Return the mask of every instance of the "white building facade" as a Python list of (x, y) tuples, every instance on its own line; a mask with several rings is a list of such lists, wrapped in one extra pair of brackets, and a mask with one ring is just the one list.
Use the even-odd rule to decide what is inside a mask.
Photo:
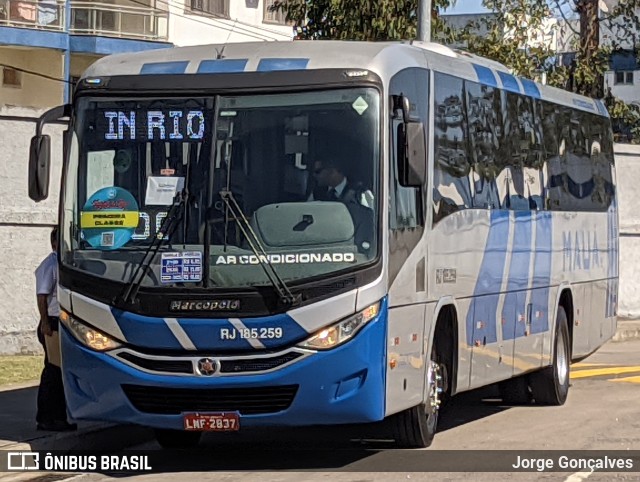
[(227, 42), (266, 41), (290, 41), (293, 37), (293, 27), (286, 24), (284, 16), (281, 12), (274, 12), (269, 9), (273, 4), (274, 0), (168, 0), (169, 22), (169, 41), (177, 46), (186, 46), (208, 44), (222, 44)]
[[(623, 18), (618, 18), (614, 21), (602, 20), (600, 24), (600, 46), (615, 46), (620, 49), (613, 52), (610, 59), (609, 68), (604, 75), (604, 90), (606, 94), (610, 88), (612, 95), (630, 104), (634, 104), (640, 107), (640, 62), (638, 62), (638, 46), (640, 46), (640, 33), (628, 22)], [(556, 49), (563, 65), (570, 65), (577, 49), (580, 20), (572, 19), (567, 21), (560, 21), (558, 25), (558, 41)], [(636, 17), (640, 17), (640, 8), (635, 11)]]
[(69, 101), (74, 83), (84, 70), (96, 60), (109, 54), (199, 44), (251, 41), (290, 41), (293, 37), (293, 28), (285, 23), (283, 17), (268, 10), (273, 0), (104, 0), (98, 1), (54, 0), (0, 0), (0, 147), (0, 269), (4, 274), (0, 279), (0, 295), (4, 303), (0, 323), (0, 354), (34, 353), (40, 350), (35, 334), (38, 316), (36, 305), (34, 271), (41, 259), (49, 253), (49, 232), (56, 221), (62, 154), (62, 126), (46, 127), (52, 138), (52, 168), (49, 200), (36, 204), (29, 199), (27, 191), (27, 173), (29, 142), (35, 127), (34, 120), (47, 109)]

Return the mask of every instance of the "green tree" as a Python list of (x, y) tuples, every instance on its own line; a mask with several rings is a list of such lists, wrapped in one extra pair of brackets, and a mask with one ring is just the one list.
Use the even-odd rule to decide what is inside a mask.
[[(640, 0), (603, 0), (611, 6), (605, 14), (600, 13), (598, 0), (483, 0), (484, 7), (495, 13), (456, 31), (452, 30), (439, 16), (439, 12), (454, 4), (456, 0), (432, 0), (432, 39), (445, 44), (462, 45), (471, 52), (503, 63), (518, 75), (539, 80), (545, 75), (548, 84), (596, 98), (604, 98), (611, 113), (614, 124), (628, 126), (640, 143), (640, 111), (607, 94), (602, 76), (609, 67), (611, 53), (623, 49), (636, 48), (628, 39), (640, 37), (640, 19), (636, 13), (640, 5)], [(417, 32), (417, 0), (275, 0), (273, 9), (284, 12), (288, 21), (293, 23), (297, 39), (322, 39), (379, 41), (388, 40), (415, 39)], [(555, 35), (568, 36), (559, 29), (570, 31), (567, 49), (576, 53), (574, 61), (568, 66), (557, 66), (557, 54), (550, 40)], [(599, 42), (602, 37), (606, 37), (606, 43)]]
[[(630, 39), (640, 36), (640, 19), (635, 12), (640, 8), (640, 0), (618, 0), (607, 13), (599, 12), (598, 0), (485, 0), (484, 5), (495, 13), (480, 23), (469, 25), (457, 34), (458, 41), (464, 42), (469, 50), (477, 54), (502, 62), (519, 75), (538, 79), (546, 74), (548, 84), (595, 98), (605, 99), (615, 126), (625, 127), (635, 134), (635, 139), (640, 142), (640, 115), (636, 109), (615, 98), (605, 89), (604, 74), (609, 68), (611, 54), (620, 50), (638, 49)], [(569, 65), (559, 66), (552, 39), (555, 35), (566, 40), (565, 51), (575, 52), (575, 57)]]
[[(276, 0), (272, 9), (284, 12), (287, 20), (293, 23), (297, 39), (330, 40), (351, 40), (374, 41), (414, 39), (417, 34), (417, 12), (418, 0)], [(451, 36), (451, 30), (443, 23), (438, 14), (438, 10), (451, 6), (456, 0), (433, 0), (432, 23), (433, 32), (440, 35), (433, 38), (445, 41), (447, 32)]]

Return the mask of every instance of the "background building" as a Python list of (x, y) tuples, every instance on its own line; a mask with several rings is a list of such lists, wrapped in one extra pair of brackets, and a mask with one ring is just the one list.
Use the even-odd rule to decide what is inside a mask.
[(89, 65), (99, 58), (111, 54), (187, 45), (263, 40), (268, 41), (286, 41), (292, 39), (292, 27), (285, 24), (283, 15), (268, 11), (274, 0), (107, 0), (100, 1), (56, 0), (0, 0), (0, 105), (43, 108), (60, 104), (68, 100), (74, 82)]
[[(640, 32), (630, 27), (630, 24), (624, 25), (624, 18), (619, 18), (614, 21), (602, 21), (600, 25), (600, 45), (607, 46), (616, 45), (620, 48), (612, 53), (609, 64), (609, 69), (604, 76), (604, 88), (605, 94), (610, 87), (612, 95), (630, 104), (634, 104), (640, 107), (640, 64), (638, 60), (638, 46), (640, 46)], [(557, 49), (559, 61), (562, 65), (570, 66), (576, 55), (576, 47), (578, 40), (579, 20), (575, 19), (559, 20), (556, 51)], [(636, 9), (636, 16), (640, 16), (640, 9)]]
[(61, 0), (0, 0), (0, 269), (4, 275), (0, 279), (0, 297), (3, 301), (3, 312), (0, 318), (0, 354), (31, 353), (40, 350), (35, 334), (38, 316), (36, 307), (34, 271), (40, 261), (49, 251), (49, 233), (57, 218), (57, 206), (62, 160), (62, 125), (47, 126), (45, 132), (52, 136), (52, 167), (49, 200), (36, 204), (29, 199), (27, 191), (28, 150), (36, 118), (49, 108), (68, 101), (75, 81), (87, 67), (101, 57), (111, 54), (188, 45), (248, 41), (290, 41), (293, 37), (292, 27), (285, 24), (283, 17), (267, 10), (274, 0), (101, 0), (97, 1)]

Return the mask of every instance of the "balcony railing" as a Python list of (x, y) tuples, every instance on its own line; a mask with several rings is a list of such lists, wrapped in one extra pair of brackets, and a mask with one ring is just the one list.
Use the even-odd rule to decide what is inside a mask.
[(71, 1), (71, 23), (69, 31), (74, 34), (93, 35), (123, 38), (134, 38), (144, 40), (167, 40), (168, 12), (151, 8), (137, 7), (101, 3), (90, 1)]
[(64, 2), (55, 0), (42, 0), (38, 1), (30, 0), (0, 0), (0, 26), (31, 28), (59, 31), (64, 30)]

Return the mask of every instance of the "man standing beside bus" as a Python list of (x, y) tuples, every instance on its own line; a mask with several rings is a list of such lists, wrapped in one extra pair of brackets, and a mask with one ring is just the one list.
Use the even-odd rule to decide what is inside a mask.
[(58, 331), (59, 315), (60, 311), (57, 298), (57, 282), (58, 278), (57, 265), (58, 229), (54, 228), (51, 233), (50, 238), (52, 252), (43, 260), (35, 271), (36, 281), (37, 304), (40, 317), (37, 333), (38, 339), (45, 351), (44, 367), (41, 376), (37, 400), (37, 413), (36, 418), (38, 430), (55, 431), (68, 431), (77, 429), (76, 424), (70, 424), (67, 420), (66, 403), (63, 386), (61, 368), (52, 362), (52, 355), (47, 348), (46, 337), (50, 337)]

